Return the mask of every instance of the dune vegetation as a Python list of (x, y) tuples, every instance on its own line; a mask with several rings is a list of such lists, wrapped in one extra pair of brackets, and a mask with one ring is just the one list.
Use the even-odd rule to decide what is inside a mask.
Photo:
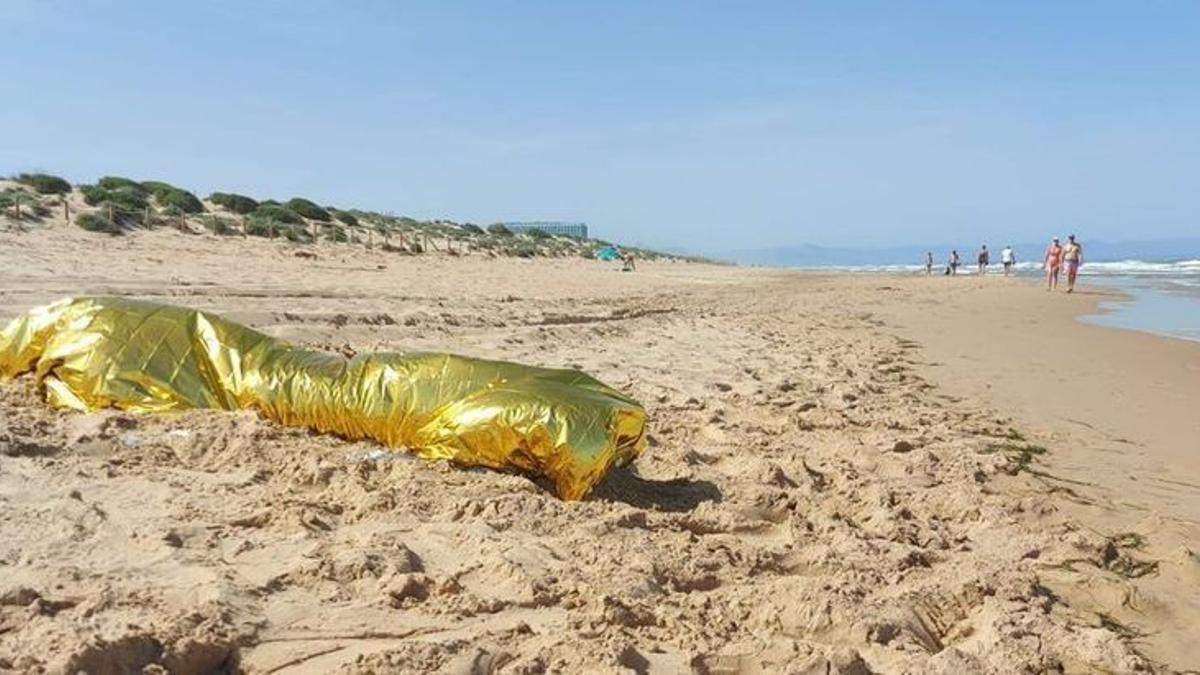
[[(251, 237), (286, 240), (300, 245), (329, 242), (375, 246), (400, 253), (448, 253), (529, 258), (542, 257), (593, 257), (598, 250), (610, 244), (604, 240), (553, 235), (540, 230), (515, 233), (501, 223), (482, 225), (441, 219), (425, 220), (357, 208), (327, 205), (306, 197), (293, 196), (285, 199), (258, 198), (235, 192), (216, 191), (203, 198), (184, 188), (161, 180), (141, 180), (108, 174), (91, 183), (74, 185), (61, 177), (46, 173), (22, 173), (0, 181), (0, 222), (16, 223), (19, 227), (50, 226), (65, 220), (85, 230), (110, 235), (129, 235), (149, 228), (170, 227), (184, 234)], [(679, 258), (636, 247), (621, 246), (622, 250), (641, 259)]]

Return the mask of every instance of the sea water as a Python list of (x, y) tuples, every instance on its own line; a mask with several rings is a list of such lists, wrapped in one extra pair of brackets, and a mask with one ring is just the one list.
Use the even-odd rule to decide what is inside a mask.
[(1124, 295), (1122, 299), (1106, 300), (1101, 303), (1101, 313), (1082, 317), (1082, 321), (1099, 325), (1138, 330), (1188, 340), (1200, 341), (1200, 260), (1164, 261), (1129, 261), (1086, 263), (1080, 270), (1080, 278), (1077, 284), (1094, 283), (1122, 291)]

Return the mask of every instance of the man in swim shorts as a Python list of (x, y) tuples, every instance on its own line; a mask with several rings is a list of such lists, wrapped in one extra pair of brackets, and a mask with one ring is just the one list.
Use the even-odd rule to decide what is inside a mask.
[(978, 269), (978, 273), (982, 275), (986, 274), (988, 266), (990, 262), (990, 254), (985, 243), (984, 245), (983, 243), (977, 257)]
[(1047, 270), (1047, 290), (1055, 290), (1057, 287), (1060, 271), (1063, 250), (1058, 238), (1055, 237), (1045, 252), (1043, 264), (1043, 268)]
[(1068, 243), (1062, 252), (1063, 263), (1066, 269), (1068, 286), (1067, 293), (1072, 293), (1074, 289), (1078, 269), (1082, 265), (1083, 259), (1082, 247), (1076, 240), (1075, 235), (1071, 234), (1068, 238)]

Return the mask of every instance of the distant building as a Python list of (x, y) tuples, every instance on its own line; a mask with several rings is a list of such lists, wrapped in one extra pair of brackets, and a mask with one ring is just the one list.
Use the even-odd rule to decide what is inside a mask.
[(531, 230), (540, 230), (552, 235), (558, 235), (584, 238), (588, 238), (588, 229), (586, 223), (578, 223), (554, 221), (534, 221), (530, 222), (516, 222), (502, 223), (506, 228), (515, 233), (527, 232)]

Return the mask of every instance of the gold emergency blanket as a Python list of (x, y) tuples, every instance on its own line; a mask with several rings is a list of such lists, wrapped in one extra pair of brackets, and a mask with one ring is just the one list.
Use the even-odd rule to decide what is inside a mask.
[(541, 368), (434, 353), (375, 353), (351, 357), (295, 348), (280, 340), (204, 311), (106, 296), (63, 300), (28, 312), (0, 332), (0, 377), (9, 378), (33, 370), (51, 405), (85, 411), (106, 407), (153, 412), (193, 408), (252, 409), (281, 424), (305, 427), (354, 439), (372, 439), (390, 447), (409, 449), (421, 457), (516, 471), (548, 478), (561, 499), (583, 498), (612, 466), (628, 463), (644, 449), (644, 409), (635, 401), (580, 371)]

